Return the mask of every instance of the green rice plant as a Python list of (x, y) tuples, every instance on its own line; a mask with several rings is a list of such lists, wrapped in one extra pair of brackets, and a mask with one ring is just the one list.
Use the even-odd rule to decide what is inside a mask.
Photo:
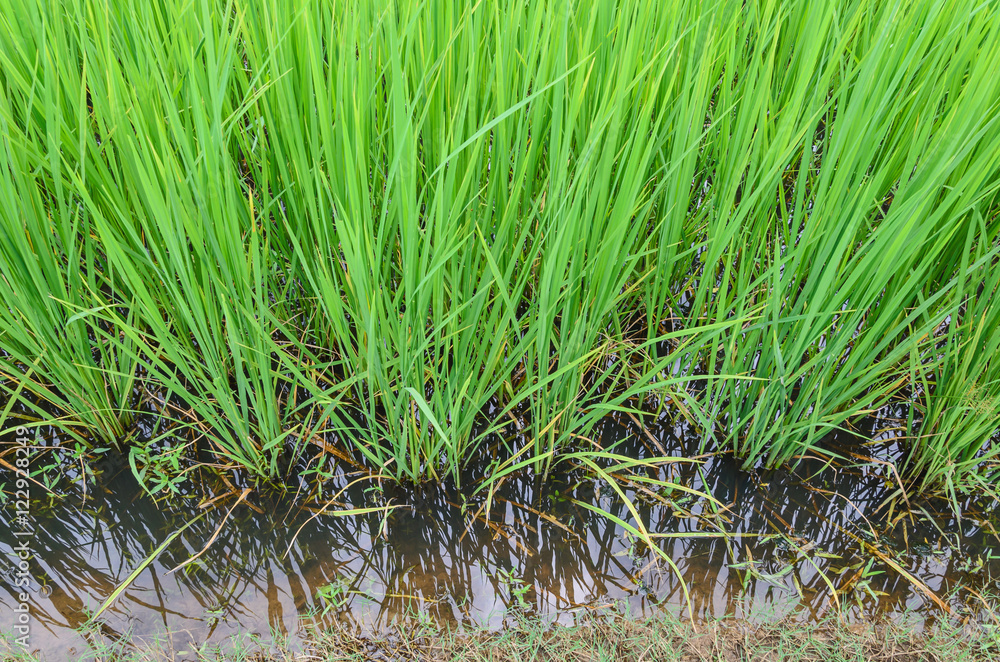
[(106, 258), (93, 240), (91, 223), (70, 181), (82, 171), (89, 127), (85, 111), (86, 91), (82, 81), (65, 75), (67, 66), (80, 55), (69, 35), (75, 28), (59, 10), (46, 17), (41, 7), (15, 7), (4, 1), (0, 21), (0, 207), (0, 299), (0, 386), (9, 399), (5, 414), (17, 398), (31, 414), (28, 421), (56, 422), (72, 437), (117, 441), (131, 422), (136, 367), (128, 341), (117, 343), (97, 341), (103, 331), (79, 312), (94, 306), (123, 305), (125, 318), (134, 320), (127, 297), (108, 299), (101, 294), (109, 286)]
[[(189, 406), (217, 453), (263, 477), (275, 477), (287, 437), (295, 433), (296, 404), (287, 398), (296, 378), (285, 366), (297, 338), (287, 329), (280, 283), (284, 265), (272, 252), (266, 218), (261, 218), (251, 193), (242, 182), (232, 146), (245, 107), (226, 84), (240, 61), (238, 19), (234, 6), (168, 4), (128, 10), (120, 23), (92, 26), (104, 39), (90, 44), (89, 56), (103, 76), (91, 84), (99, 133), (114, 136), (113, 149), (90, 160), (89, 181), (76, 180), (100, 240), (116, 273), (133, 296), (140, 323), (114, 318), (115, 328), (142, 348), (136, 358), (158, 383)], [(134, 58), (120, 59), (115, 55), (128, 43), (139, 51)]]
[(967, 234), (961, 273), (966, 275), (954, 294), (962, 306), (943, 322), (947, 327), (942, 336), (935, 335), (935, 343), (942, 355), (928, 367), (914, 360), (915, 382), (919, 385), (923, 403), (923, 419), (917, 423), (910, 416), (908, 433), (913, 442), (908, 472), (921, 492), (942, 491), (957, 502), (958, 494), (993, 482), (991, 462), (1000, 451), (991, 441), (1000, 426), (1000, 360), (1000, 308), (995, 302), (1000, 292), (1000, 271), (997, 267), (998, 252), (995, 246), (997, 227), (993, 222), (991, 242), (977, 241), (979, 233), (986, 234), (986, 220), (977, 212)]
[[(517, 365), (510, 348), (519, 342), (515, 303), (521, 301), (531, 272), (515, 273), (515, 266), (532, 252), (530, 227), (519, 228), (518, 200), (488, 199), (483, 191), (490, 129), (502, 123), (489, 118), (476, 88), (453, 84), (446, 76), (488, 77), (477, 60), (465, 61), (471, 42), (484, 27), (495, 27), (488, 7), (440, 19), (429, 9), (396, 16), (392, 6), (380, 17), (371, 6), (338, 13), (331, 7), (313, 6), (287, 30), (271, 18), (280, 12), (280, 4), (264, 2), (249, 4), (245, 45), (249, 56), (269, 67), (263, 76), (274, 81), (254, 104), (263, 127), (283, 127), (261, 136), (252, 176), (259, 185), (262, 209), (272, 209), (294, 279), (303, 288), (318, 345), (334, 353), (354, 410), (330, 410), (329, 427), (352, 440), (354, 448), (369, 461), (402, 479), (417, 480), (457, 472), (474, 453), (470, 432), (477, 417)], [(333, 405), (341, 395), (336, 377), (325, 375), (316, 387), (321, 403)], [(524, 160), (514, 168), (521, 180), (533, 175)], [(503, 220), (492, 220), (493, 208), (505, 209)], [(523, 122), (517, 130), (522, 140), (528, 128)]]
[(652, 242), (647, 229), (655, 219), (655, 210), (674, 173), (668, 171), (658, 156), (672, 132), (691, 128), (671, 125), (669, 90), (677, 73), (677, 50), (683, 37), (681, 12), (657, 12), (645, 4), (612, 14), (599, 4), (572, 18), (580, 24), (577, 41), (561, 46), (559, 71), (589, 58), (591, 62), (555, 86), (551, 116), (532, 121), (532, 127), (546, 128), (550, 164), (572, 164), (571, 169), (551, 168), (545, 193), (546, 204), (540, 223), (543, 244), (537, 269), (537, 293), (529, 305), (527, 321), (536, 334), (524, 358), (526, 386), (545, 385), (529, 397), (535, 453), (556, 450), (560, 432), (575, 432), (575, 415), (584, 405), (585, 379), (605, 372), (596, 362), (605, 352), (599, 350), (608, 339), (621, 339), (623, 310), (633, 307), (644, 278), (638, 269)]
[[(319, 8), (284, 32), (271, 18), (278, 11), (264, 2), (248, 11), (250, 58), (260, 60), (270, 53), (273, 83), (255, 102), (264, 125), (284, 128), (267, 134), (253, 179), (261, 184), (262, 208), (278, 208), (291, 251), (286, 258), (323, 314), (315, 316), (318, 336), (339, 350), (363, 426), (341, 417), (330, 425), (358, 439), (358, 450), (375, 463), (411, 480), (459, 470), (473, 455), (483, 435), (472, 436), (473, 423), (490, 401), (503, 397), (507, 412), (521, 404), (529, 408), (537, 456), (554, 447), (576, 411), (586, 375), (608, 334), (621, 333), (618, 306), (634, 295), (636, 269), (649, 238), (642, 235), (661, 188), (655, 161), (666, 128), (665, 77), (669, 75), (679, 22), (676, 14), (659, 15), (643, 4), (616, 13), (601, 5), (577, 11), (545, 4), (526, 8), (487, 3), (442, 17), (427, 7), (390, 9), (382, 16), (353, 11), (334, 16)], [(480, 40), (493, 45), (491, 60), (469, 57)], [(660, 43), (649, 63), (639, 56), (650, 34)], [(307, 68), (283, 64), (304, 61), (324, 64)]]
[[(95, 371), (82, 360), (60, 372), (46, 371), (40, 377), (62, 391), (80, 379), (109, 380), (122, 387), (119, 400), (129, 395), (137, 364), (154, 387), (186, 404), (219, 454), (263, 476), (274, 476), (293, 407), (280, 407), (281, 389), (290, 379), (278, 371), (286, 355), (279, 341), (283, 329), (272, 310), (273, 281), (281, 265), (272, 260), (267, 237), (242, 186), (228, 146), (239, 113), (224, 82), (236, 65), (236, 35), (226, 20), (207, 5), (124, 7), (95, 11), (81, 2), (49, 7), (66, 25), (21, 15), (32, 8), (12, 9), (8, 14), (25, 32), (12, 50), (29, 63), (39, 59), (46, 41), (60, 42), (69, 53), (52, 65), (50, 87), (76, 89), (75, 105), (45, 104), (54, 131), (72, 119), (74, 135), (57, 139), (80, 148), (74, 163), (60, 163), (59, 141), (50, 138), (50, 157), (60, 177), (52, 186), (74, 203), (52, 208), (39, 202), (36, 217), (55, 216), (64, 234), (54, 237), (71, 256), (47, 280), (36, 278), (39, 303), (25, 299), (18, 310), (42, 312), (48, 308), (70, 320), (66, 331), (76, 330), (75, 347), (88, 356), (95, 347), (130, 368), (127, 373), (105, 358)], [(43, 196), (45, 182), (20, 186), (18, 202), (9, 207), (29, 211), (32, 196)], [(38, 78), (10, 77), (8, 85), (30, 101)], [(71, 295), (60, 298), (57, 278), (69, 278)], [(8, 111), (11, 119), (31, 116), (31, 105)], [(74, 358), (68, 347), (56, 350), (63, 361)], [(49, 233), (40, 228), (32, 231), (44, 240)], [(87, 416), (87, 410), (79, 406), (72, 415)], [(121, 435), (121, 425), (107, 435)]]
[[(781, 43), (755, 53), (760, 59), (719, 92), (718, 107), (735, 110), (716, 119), (715, 212), (708, 217), (701, 279), (693, 288), (693, 304), (687, 322), (734, 317), (745, 321), (743, 327), (704, 356), (708, 385), (702, 398), (719, 425), (716, 434), (748, 461), (777, 466), (811, 449), (826, 433), (874, 410), (904, 384), (905, 363), (912, 352), (935, 359), (929, 334), (956, 305), (953, 291), (963, 280), (958, 268), (971, 219), (969, 210), (996, 190), (998, 154), (990, 147), (997, 135), (997, 87), (989, 68), (998, 60), (997, 22), (983, 13), (887, 5), (834, 14), (800, 6), (801, 12), (763, 14), (772, 35), (800, 21), (829, 30), (825, 59), (785, 53)], [(713, 378), (716, 371), (745, 378)]]

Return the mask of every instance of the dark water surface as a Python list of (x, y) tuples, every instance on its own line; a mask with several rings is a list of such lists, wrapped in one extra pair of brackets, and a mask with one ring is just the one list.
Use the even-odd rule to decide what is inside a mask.
[[(487, 520), (481, 497), (464, 501), (472, 489), (435, 488), (413, 492), (358, 479), (323, 515), (312, 516), (339, 490), (360, 477), (342, 473), (319, 495), (268, 496), (255, 489), (234, 509), (243, 487), (208, 477), (185, 482), (181, 497), (158, 503), (143, 492), (127, 467), (112, 467), (84, 493), (79, 485), (51, 508), (41, 488), (32, 488), (30, 559), (31, 646), (52, 660), (75, 659), (89, 647), (79, 628), (110, 593), (169, 535), (206, 511), (153, 561), (101, 619), (102, 638), (128, 637), (137, 644), (161, 641), (178, 651), (248, 633), (288, 635), (294, 643), (308, 625), (340, 625), (374, 633), (413, 616), (436, 622), (501, 626), (518, 611), (542, 614), (567, 624), (581, 614), (618, 610), (648, 615), (663, 609), (684, 614), (686, 586), (696, 620), (736, 615), (760, 620), (783, 616), (812, 620), (840, 610), (849, 618), (880, 616), (916, 618), (918, 628), (945, 615), (927, 592), (937, 595), (957, 615), (969, 613), (981, 596), (998, 588), (1000, 545), (993, 529), (993, 508), (969, 501), (960, 520), (941, 503), (923, 502), (882, 507), (898, 486), (888, 468), (845, 457), (830, 465), (822, 458), (806, 458), (794, 472), (746, 472), (725, 455), (663, 468), (658, 477), (711, 493), (723, 507), (678, 491), (638, 496), (638, 512), (651, 534), (678, 534), (657, 540), (679, 571), (635, 541), (625, 528), (578, 505), (574, 499), (595, 505), (630, 524), (635, 520), (611, 486), (576, 474), (551, 476), (544, 490), (532, 479), (512, 479), (500, 487)], [(678, 458), (698, 452), (681, 433), (666, 424), (643, 432), (608, 421), (601, 443), (624, 439), (618, 451), (634, 456), (648, 455), (656, 444)], [(14, 502), (4, 505), (0, 546), (4, 561), (0, 582), (0, 632), (11, 632), (18, 600)], [(855, 451), (890, 459), (896, 451), (892, 441)], [(344, 516), (330, 512), (387, 505), (398, 508)], [(218, 528), (218, 536), (197, 560), (174, 573), (169, 572), (204, 548)], [(834, 438), (831, 449), (847, 455)]]

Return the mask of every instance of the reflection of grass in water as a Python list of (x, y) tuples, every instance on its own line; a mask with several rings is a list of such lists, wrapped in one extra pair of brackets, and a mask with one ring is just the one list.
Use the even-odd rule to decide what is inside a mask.
[[(268, 567), (277, 568), (274, 583), (303, 586), (303, 601), (280, 601), (285, 614), (308, 615), (314, 607), (317, 625), (330, 626), (332, 613), (321, 619), (324, 602), (311, 599), (321, 588), (345, 576), (350, 582), (351, 605), (336, 617), (353, 624), (372, 616), (378, 624), (390, 623), (409, 609), (419, 609), (425, 617), (474, 625), (488, 610), (503, 607), (489, 599), (471, 612), (448, 606), (448, 597), (470, 599), (469, 569), (477, 566), (488, 574), (498, 567), (507, 567), (533, 591), (524, 595), (547, 613), (583, 608), (587, 598), (578, 592), (568, 604), (558, 598), (572, 587), (591, 587), (594, 595), (613, 594), (640, 599), (646, 581), (653, 591), (642, 605), (662, 602), (672, 609), (685, 608), (675, 573), (649, 547), (635, 538), (622, 544), (621, 536), (629, 531), (573, 502), (591, 497), (594, 483), (582, 470), (569, 473), (562, 511), (539, 510), (537, 487), (530, 476), (517, 476), (500, 487), (495, 498), (514, 514), (492, 523), (504, 527), (502, 534), (475, 515), (485, 499), (479, 494), (464, 505), (446, 491), (427, 491), (430, 509), (407, 526), (408, 509), (400, 510), (388, 523), (387, 540), (365, 545), (362, 538), (382, 530), (382, 513), (374, 512), (355, 518), (316, 518), (288, 552), (289, 538), (310, 512), (286, 519), (289, 503), (268, 503), (256, 495), (248, 497), (262, 512), (235, 510), (224, 534), (195, 562), (174, 575), (185, 595), (194, 600), (185, 616), (197, 619), (221, 603), (233, 607), (225, 627), (233, 627), (240, 614), (265, 614), (272, 605), (260, 592)], [(679, 565), (699, 617), (717, 616), (730, 608), (744, 578), (753, 581), (752, 596), (768, 578), (796, 565), (774, 579), (780, 602), (801, 593), (800, 613), (830, 613), (830, 592), (821, 574), (832, 580), (845, 609), (854, 604), (853, 570), (838, 574), (836, 569), (858, 564), (859, 545), (830, 527), (826, 519), (841, 513), (840, 500), (831, 500), (832, 507), (810, 514), (784, 491), (746, 494), (739, 510), (712, 511), (704, 499), (681, 504), (683, 493), (675, 490), (640, 492), (651, 484), (622, 476), (618, 483), (649, 523), (649, 533), (679, 533), (674, 537), (653, 537), (654, 542)], [(165, 535), (199, 512), (194, 502), (178, 512), (176, 503), (154, 508), (126, 472), (128, 490), (116, 490), (88, 503), (87, 511), (41, 533), (36, 540), (39, 558), (47, 559), (54, 586), (77, 592), (84, 603), (97, 604)], [(156, 562), (156, 575), (176, 566), (206, 545), (238, 495), (213, 502), (221, 508), (188, 529)], [(869, 587), (893, 596), (880, 604), (865, 599), (865, 613), (899, 612), (906, 601), (919, 595), (893, 570), (870, 578)], [(955, 608), (976, 600), (970, 592), (951, 595), (958, 587), (952, 570), (944, 569), (948, 583), (932, 583), (938, 572), (918, 573), (907, 557), (893, 556)], [(112, 557), (109, 566), (87, 555), (94, 519), (110, 524), (99, 548), (128, 550), (131, 561), (122, 568)], [(122, 611), (144, 610), (144, 622), (158, 622), (162, 615), (148, 610), (149, 594), (124, 595), (105, 619), (117, 629)], [(732, 531), (746, 514), (771, 509), (775, 515), (739, 528), (729, 538), (711, 536), (715, 518)], [(772, 527), (795, 515), (795, 538), (784, 543), (787, 554), (777, 555), (776, 544), (787, 537), (772, 533)], [(604, 499), (599, 504), (615, 518), (628, 521), (632, 515), (623, 498)], [(517, 606), (509, 585), (500, 578), (485, 593)], [(734, 566), (732, 561), (746, 559), (744, 545), (752, 547), (759, 575)], [(728, 471), (707, 465), (699, 485), (711, 485)], [(982, 591), (982, 583), (979, 576), (958, 579), (966, 586)], [(383, 497), (396, 499), (406, 491), (388, 485)], [(359, 483), (347, 504), (363, 498), (365, 485)], [(882, 553), (890, 554), (883, 529), (877, 530)], [(803, 552), (820, 568), (821, 573), (812, 573)], [(598, 556), (583, 542), (596, 541)], [(48, 554), (49, 549), (69, 550), (72, 554)], [(982, 568), (985, 582), (995, 564)], [(867, 525), (859, 516), (850, 529)], [(615, 556), (619, 548), (632, 556)], [(474, 530), (461, 536), (471, 521)], [(150, 588), (148, 574), (140, 584)], [(616, 493), (606, 482), (604, 492)], [(922, 614), (932, 619), (933, 608)], [(376, 599), (364, 605), (364, 596)]]

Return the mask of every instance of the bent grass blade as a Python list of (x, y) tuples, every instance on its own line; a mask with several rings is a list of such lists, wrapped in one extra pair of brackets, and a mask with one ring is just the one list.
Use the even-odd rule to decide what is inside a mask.
[(207, 512), (193, 518), (181, 527), (172, 533), (145, 558), (111, 594), (105, 600), (93, 615), (86, 622), (87, 626), (93, 625), (97, 620), (115, 601), (142, 573), (172, 542), (191, 526), (205, 517)]

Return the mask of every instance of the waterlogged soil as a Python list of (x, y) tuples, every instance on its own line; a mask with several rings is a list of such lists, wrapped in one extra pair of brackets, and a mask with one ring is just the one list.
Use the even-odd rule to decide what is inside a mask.
[[(865, 447), (832, 438), (827, 446), (841, 458), (806, 457), (793, 472), (744, 471), (726, 454), (663, 467), (657, 477), (713, 496), (716, 502), (679, 490), (652, 489), (647, 493), (622, 483), (663, 556), (651, 552), (614, 518), (634, 525), (635, 518), (612, 485), (579, 472), (549, 476), (543, 488), (535, 478), (510, 478), (498, 488), (489, 507), (475, 486), (401, 490), (342, 470), (318, 493), (273, 494), (247, 489), (235, 479), (192, 474), (172, 498), (154, 500), (138, 485), (128, 467), (107, 463), (97, 483), (81, 483), (56, 500), (33, 486), (28, 537), (11, 501), (4, 505), (0, 531), (0, 631), (12, 633), (20, 594), (16, 547), (26, 540), (30, 551), (30, 646), (51, 660), (76, 659), (97, 639), (170, 648), (182, 659), (194, 658), (196, 648), (256, 634), (266, 641), (286, 636), (293, 648), (310, 626), (337, 627), (372, 636), (409, 621), (499, 628), (523, 613), (570, 625), (584, 615), (622, 613), (649, 616), (665, 610), (704, 621), (731, 616), (762, 622), (784, 618), (808, 622), (841, 613), (846, 619), (897, 618), (923, 627), (941, 619), (982, 619), (978, 609), (1000, 591), (1000, 543), (993, 525), (995, 504), (962, 502), (960, 518), (944, 502), (892, 498), (899, 487), (887, 465), (868, 461), (897, 459), (892, 439)], [(609, 419), (599, 441), (635, 458), (663, 451), (677, 457), (697, 456), (697, 442), (666, 422), (644, 430)], [(160, 544), (193, 520), (138, 576), (91, 628), (83, 627), (92, 613)]]

